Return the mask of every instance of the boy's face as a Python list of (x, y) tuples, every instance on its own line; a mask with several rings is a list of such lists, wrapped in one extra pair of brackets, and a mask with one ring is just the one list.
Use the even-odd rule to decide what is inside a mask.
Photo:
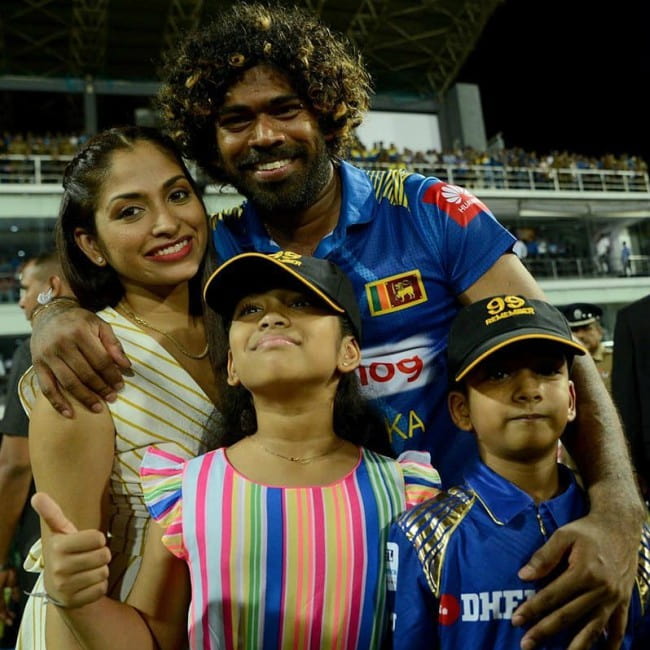
[(263, 293), (246, 296), (235, 307), (229, 332), (228, 382), (232, 385), (242, 384), (252, 392), (286, 391), (287, 385), (320, 386), (335, 392), (340, 374), (355, 370), (360, 360), (359, 346), (354, 336), (342, 335), (340, 317), (319, 304), (310, 295), (290, 289), (275, 289)]
[(563, 350), (556, 345), (539, 340), (515, 343), (502, 349), (481, 362), (465, 379), (466, 393), (451, 391), (449, 398), (449, 406), (453, 420), (459, 428), (476, 433), (481, 457), (488, 465), (492, 459), (526, 462), (541, 458), (547, 454), (555, 452), (558, 440), (568, 423), (575, 418), (575, 391), (568, 375), (568, 366)]

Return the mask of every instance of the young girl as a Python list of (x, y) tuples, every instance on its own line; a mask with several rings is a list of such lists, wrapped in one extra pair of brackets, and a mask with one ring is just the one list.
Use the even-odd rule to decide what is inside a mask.
[(188, 462), (163, 450), (149, 450), (141, 468), (147, 505), (163, 529), (162, 543), (152, 535), (130, 602), (136, 609), (128, 611), (106, 599), (94, 602), (102, 583), (94, 574), (102, 565), (88, 548), (84, 554), (92, 571), (81, 577), (61, 549), (78, 545), (78, 534), (65, 535), (66, 521), (44, 494), (36, 496), (35, 503), (57, 534), (57, 573), (45, 581), (50, 594), (64, 605), (82, 608), (61, 610), (89, 648), (149, 648), (152, 635), (162, 649), (179, 647), (183, 641), (175, 628), (186, 616), (186, 575), (163, 546), (188, 564), (191, 583), (189, 634), (191, 648), (259, 648), (354, 649), (379, 648), (385, 631), (385, 543), (389, 522), (407, 506), (433, 495), (439, 482), (426, 454), (412, 452), (397, 461), (377, 452), (389, 450), (385, 428), (360, 397), (354, 371), (360, 362), (360, 317), (352, 286), (338, 267), (327, 261), (285, 252), (271, 256), (251, 252), (231, 259), (214, 272), (204, 291), (206, 302), (223, 316), (229, 339), (227, 370), (230, 389), (214, 450)]
[[(81, 305), (94, 311), (113, 328), (132, 363), (132, 371), (117, 399), (99, 412), (91, 412), (75, 401), (74, 418), (62, 417), (37, 389), (33, 373), (24, 376), (21, 386), (23, 402), (31, 409), (29, 437), (31, 461), (37, 489), (47, 491), (62, 505), (73, 523), (80, 528), (97, 528), (111, 533), (109, 546), (112, 558), (106, 574), (108, 595), (119, 600), (127, 597), (135, 578), (150, 517), (143, 502), (138, 470), (145, 449), (153, 444), (186, 458), (197, 455), (205, 424), (213, 408), (215, 382), (207, 354), (200, 299), (199, 273), (207, 244), (206, 208), (175, 146), (156, 130), (127, 127), (106, 131), (92, 138), (67, 167), (64, 179), (64, 192), (57, 224), (57, 243), (64, 272)], [(42, 579), (36, 586), (22, 622), (18, 647), (33, 650), (44, 648), (47, 628), (47, 647), (69, 650), (78, 646), (58, 614), (58, 609), (46, 604)], [(49, 570), (49, 528), (43, 528), (44, 554), (37, 548), (32, 552), (33, 568)], [(45, 319), (55, 301), (40, 308)]]

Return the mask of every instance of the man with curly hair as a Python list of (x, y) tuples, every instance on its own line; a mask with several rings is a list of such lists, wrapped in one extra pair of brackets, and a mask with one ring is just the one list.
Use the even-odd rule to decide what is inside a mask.
[[(365, 172), (344, 161), (345, 150), (369, 105), (371, 81), (359, 55), (348, 41), (302, 10), (234, 3), (205, 28), (189, 35), (168, 58), (159, 103), (167, 128), (185, 152), (217, 182), (233, 184), (248, 200), (241, 206), (212, 217), (216, 254), (221, 261), (243, 251), (274, 252), (283, 249), (330, 259), (344, 269), (355, 285), (362, 313), (365, 345), (358, 379), (383, 410), (395, 451), (411, 448), (428, 450), (447, 485), (459, 480), (465, 461), (477, 454), (473, 439), (452, 426), (446, 407), (446, 343), (449, 326), (460, 306), (497, 294), (520, 294), (543, 300), (542, 291), (511, 250), (515, 239), (499, 224), (485, 205), (462, 188), (405, 171)], [(563, 570), (549, 585), (521, 606), (513, 618), (515, 624), (535, 624), (524, 637), (524, 647), (530, 647), (579, 619), (583, 624), (571, 648), (585, 648), (607, 627), (612, 649), (622, 637), (634, 577), (644, 509), (637, 494), (619, 420), (592, 364), (576, 362), (574, 376), (580, 398), (573, 452), (587, 485), (592, 506), (589, 516), (559, 529), (521, 572), (522, 579), (540, 579), (559, 566)], [(88, 407), (100, 408), (99, 397), (111, 400), (121, 385), (120, 368), (129, 367), (114, 337), (89, 314), (52, 308), (34, 325), (32, 351), (43, 390), (58, 410), (69, 413), (70, 407), (53, 377)], [(75, 344), (63, 343), (65, 331), (74, 332)]]

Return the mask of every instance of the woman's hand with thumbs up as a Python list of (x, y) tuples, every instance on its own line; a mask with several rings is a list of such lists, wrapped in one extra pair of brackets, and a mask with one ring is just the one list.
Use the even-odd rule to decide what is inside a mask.
[(43, 538), (45, 569), (45, 588), (49, 596), (67, 608), (78, 608), (98, 600), (107, 593), (111, 553), (107, 546), (105, 535), (101, 531), (92, 529), (79, 531), (65, 515), (57, 503), (47, 493), (39, 492), (32, 497), (31, 504), (51, 533)]

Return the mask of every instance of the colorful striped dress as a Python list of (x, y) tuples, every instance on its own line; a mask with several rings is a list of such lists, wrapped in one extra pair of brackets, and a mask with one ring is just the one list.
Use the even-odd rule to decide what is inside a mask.
[[(133, 374), (124, 376), (125, 387), (119, 392), (116, 402), (107, 404), (115, 427), (115, 456), (109, 484), (110, 498), (108, 529), (111, 533), (110, 546), (112, 557), (110, 565), (109, 596), (122, 601), (128, 596), (140, 566), (146, 530), (151, 519), (143, 500), (139, 470), (144, 453), (152, 444), (184, 458), (196, 457), (206, 423), (213, 409), (211, 401), (185, 369), (156, 340), (111, 308), (106, 308), (97, 314), (111, 325), (132, 364)], [(17, 650), (45, 650), (46, 608), (42, 598), (29, 598), (21, 624)], [(20, 384), (20, 398), (28, 414), (38, 391), (35, 375), (31, 369), (22, 378)], [(40, 572), (43, 567), (40, 539), (33, 547), (25, 564), (27, 570)], [(43, 592), (42, 574), (33, 590)]]
[(257, 484), (237, 472), (229, 462), (223, 447), (187, 462), (163, 450), (152, 448), (145, 456), (141, 469), (144, 497), (151, 514), (164, 527), (163, 541), (172, 553), (188, 562), (192, 586), (192, 600), (188, 619), (190, 646), (193, 650), (224, 649), (360, 650), (380, 648), (386, 625), (386, 543), (389, 524), (404, 509), (438, 493), (439, 474), (430, 466), (428, 453), (406, 452), (396, 461), (362, 448), (357, 466), (343, 478), (326, 486), (284, 488)]

